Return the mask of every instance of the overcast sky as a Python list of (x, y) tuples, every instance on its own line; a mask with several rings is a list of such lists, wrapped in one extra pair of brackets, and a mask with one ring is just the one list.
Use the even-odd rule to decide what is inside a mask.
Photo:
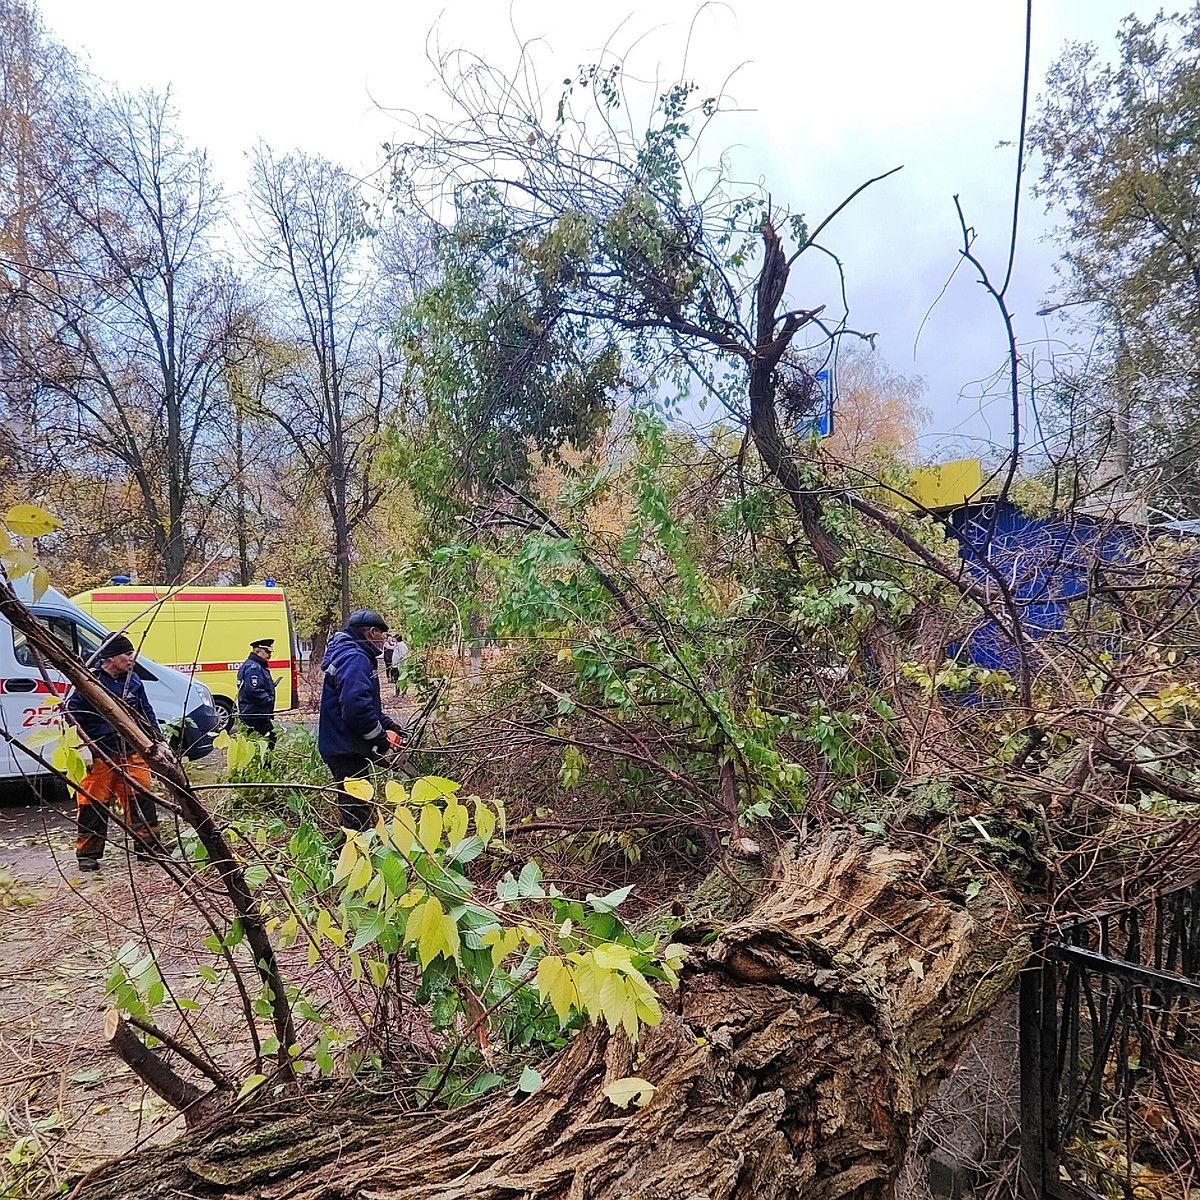
[[(377, 146), (398, 132), (386, 109), (442, 109), (427, 54), (431, 37), (444, 49), (463, 46), (502, 66), (515, 60), (517, 39), (540, 38), (545, 84), (557, 84), (608, 43), (619, 50), (638, 38), (637, 69), (672, 79), (684, 71), (710, 93), (722, 86), (743, 111), (728, 119), (722, 133), (742, 178), (763, 178), (775, 197), (817, 220), (866, 179), (903, 164), (903, 170), (861, 196), (822, 239), (845, 263), (853, 327), (879, 332), (879, 351), (893, 368), (925, 378), (931, 419), (924, 452), (942, 458), (1007, 437), (1006, 399), (981, 397), (980, 385), (1004, 363), (1004, 334), (994, 310), (964, 267), (938, 299), (956, 264), (961, 240), (952, 197), (958, 193), (985, 262), (1002, 279), (1007, 254), (1020, 107), (1025, 8), (1021, 0), (863, 0), (738, 0), (705, 6), (668, 0), (640, 6), (553, 0), (345, 0), (317, 5), (309, 0), (211, 0), (201, 5), (137, 0), (38, 0), (47, 26), (104, 78), (128, 88), (171, 86), (185, 137), (208, 150), (219, 174), (233, 194), (244, 186), (247, 151), (261, 138), (279, 152), (299, 146), (365, 172), (378, 158)], [(1123, 14), (1152, 15), (1158, 0), (1034, 0), (1033, 95), (1067, 40), (1093, 41), (1109, 54)], [(1043, 240), (1048, 221), (1026, 190), (1011, 306), (1030, 353), (1039, 339), (1064, 336), (1064, 321), (1035, 317), (1035, 310), (1054, 295), (1056, 249)], [(838, 300), (828, 276), (800, 276), (793, 281), (791, 300), (804, 307)]]

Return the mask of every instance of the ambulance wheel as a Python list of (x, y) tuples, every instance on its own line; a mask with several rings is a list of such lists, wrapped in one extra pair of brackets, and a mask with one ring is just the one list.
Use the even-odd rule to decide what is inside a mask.
[(218, 696), (214, 696), (213, 700), (217, 716), (217, 724), (214, 732), (219, 733), (230, 728), (233, 723), (233, 705), (228, 699)]

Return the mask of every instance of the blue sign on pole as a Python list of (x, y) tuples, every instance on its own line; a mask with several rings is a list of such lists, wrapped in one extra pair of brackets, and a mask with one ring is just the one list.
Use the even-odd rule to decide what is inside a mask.
[(826, 437), (833, 432), (833, 397), (831, 372), (825, 368), (816, 373), (815, 401), (813, 415), (806, 420), (797, 424), (796, 433), (804, 439)]

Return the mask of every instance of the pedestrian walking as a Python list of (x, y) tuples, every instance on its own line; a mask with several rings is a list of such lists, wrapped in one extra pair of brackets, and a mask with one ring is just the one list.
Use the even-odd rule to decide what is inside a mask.
[(400, 674), (401, 666), (409, 655), (408, 647), (402, 638), (389, 634), (385, 642), (383, 653), (383, 660), (387, 676), (394, 689), (396, 697), (401, 696)]
[(378, 664), (389, 627), (377, 612), (361, 609), (352, 613), (344, 630), (332, 636), (322, 661), (324, 673), (318, 723), (318, 751), (339, 788), (339, 811), (342, 826), (358, 832), (371, 826), (372, 810), (367, 803), (349, 794), (342, 786), (347, 779), (366, 777), (372, 761), (380, 761), (404, 743), (403, 728), (384, 712), (381, 700)]
[[(82, 732), (92, 752), (92, 763), (76, 791), (77, 813), (76, 856), (80, 871), (98, 871), (106, 842), (109, 807), (119, 811), (121, 821), (133, 837), (139, 862), (163, 851), (149, 766), (139, 753), (92, 706), (80, 692), (73, 691), (64, 705), (69, 718)], [(127, 636), (115, 634), (100, 647), (95, 675), (102, 686), (123, 704), (154, 739), (160, 737), (158, 721), (135, 668), (136, 650)]]
[(250, 654), (238, 670), (238, 715), (243, 724), (249, 729), (267, 738), (268, 753), (273, 752), (276, 744), (276, 731), (273, 719), (275, 710), (275, 695), (278, 681), (273, 678), (269, 666), (275, 638), (261, 638), (250, 643)]

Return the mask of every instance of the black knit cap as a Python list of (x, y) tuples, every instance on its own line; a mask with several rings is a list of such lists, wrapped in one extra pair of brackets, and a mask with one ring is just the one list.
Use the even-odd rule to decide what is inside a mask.
[(123, 654), (135, 653), (135, 647), (127, 636), (119, 634), (106, 640), (101, 647), (98, 656), (101, 661)]
[(357, 628), (374, 628), (387, 632), (389, 627), (382, 617), (376, 611), (365, 609), (359, 609), (351, 613), (346, 625), (348, 631)]

